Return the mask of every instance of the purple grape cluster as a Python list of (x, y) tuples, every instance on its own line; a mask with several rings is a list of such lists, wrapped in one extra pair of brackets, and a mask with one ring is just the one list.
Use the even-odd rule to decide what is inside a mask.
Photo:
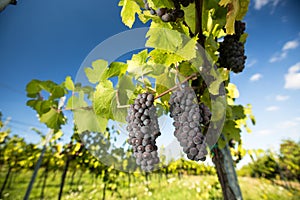
[(173, 124), (175, 128), (174, 134), (183, 149), (184, 153), (186, 153), (188, 158), (191, 160), (200, 161), (198, 160), (205, 161), (207, 153), (205, 141), (206, 139), (205, 135), (203, 135), (201, 127), (201, 122), (209, 123), (210, 115), (209, 117), (203, 116), (208, 113), (204, 106), (199, 107), (196, 96), (193, 89), (187, 85), (183, 85), (172, 93), (169, 101), (170, 109), (170, 115), (174, 120)]
[(133, 150), (137, 165), (141, 166), (141, 169), (145, 171), (151, 171), (155, 169), (155, 165), (159, 163), (159, 159), (157, 151), (159, 149), (156, 145), (156, 138), (161, 135), (159, 130), (158, 119), (156, 113), (156, 109), (153, 103), (154, 101), (154, 96), (148, 93), (144, 93), (138, 95), (134, 102), (130, 107), (128, 111), (128, 115), (126, 119), (128, 123), (127, 130), (129, 132), (129, 136), (128, 143), (133, 146)]
[(228, 35), (224, 37), (224, 41), (220, 43), (219, 52), (220, 53), (218, 62), (220, 66), (221, 67), (226, 68), (233, 71), (233, 72), (238, 73), (242, 72), (245, 66), (245, 62), (247, 57), (245, 56), (244, 45), (243, 43), (239, 41), (242, 34), (244, 33), (245, 29), (245, 23), (240, 21), (236, 21), (235, 24), (235, 34), (233, 35)]
[[(167, 22), (174, 22), (179, 18), (183, 18), (184, 16), (184, 12), (181, 8), (180, 4), (182, 3), (178, 0), (173, 0), (175, 7), (174, 9), (163, 8), (159, 8), (156, 10), (152, 9), (149, 5), (147, 0), (144, 0), (145, 9), (151, 11), (149, 12), (153, 15), (156, 15), (161, 18), (162, 21)], [(187, 1), (189, 2), (187, 5), (191, 2), (188, 0), (185, 1), (181, 1), (183, 2), (185, 3), (181, 5), (185, 5), (186, 5), (186, 2)]]

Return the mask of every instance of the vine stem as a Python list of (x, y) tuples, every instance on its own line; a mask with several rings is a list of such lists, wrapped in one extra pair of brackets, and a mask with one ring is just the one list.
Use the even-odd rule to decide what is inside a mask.
[(198, 74), (193, 74), (191, 75), (186, 78), (181, 82), (177, 85), (165, 91), (154, 98), (155, 99), (157, 99), (176, 89), (181, 86), (178, 86), (188, 81), (189, 80), (197, 78)]
[(205, 41), (205, 36), (203, 35), (202, 22), (203, 6), (203, 0), (195, 0), (195, 4), (196, 20), (195, 18), (196, 25), (195, 30), (195, 34), (199, 34), (199, 37), (198, 42), (204, 49)]

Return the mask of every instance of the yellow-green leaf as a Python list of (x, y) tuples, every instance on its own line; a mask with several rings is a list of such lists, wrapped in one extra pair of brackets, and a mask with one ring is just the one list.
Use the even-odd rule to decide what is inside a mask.
[(67, 76), (65, 80), (65, 86), (67, 90), (71, 90), (74, 91), (75, 89), (74, 83), (73, 82), (70, 76)]
[(141, 13), (141, 10), (139, 5), (133, 0), (124, 0), (123, 5), (121, 12), (122, 22), (127, 26), (130, 28), (132, 28), (133, 23), (135, 22), (135, 15)]
[(237, 15), (238, 14), (240, 5), (239, 4), (239, 0), (221, 0), (219, 3), (220, 7), (221, 6), (227, 7), (226, 24), (225, 27), (227, 35), (228, 34), (234, 34), (235, 32), (234, 26)]
[(92, 68), (85, 68), (84, 70), (88, 79), (91, 83), (96, 83), (100, 81), (102, 76), (108, 65), (108, 62), (100, 59), (101, 60), (97, 60), (92, 63)]

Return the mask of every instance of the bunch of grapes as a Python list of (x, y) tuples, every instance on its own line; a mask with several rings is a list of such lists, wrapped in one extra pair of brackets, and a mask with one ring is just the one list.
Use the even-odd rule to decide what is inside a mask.
[(237, 21), (235, 21), (235, 34), (233, 36), (237, 37), (235, 38), (239, 40), (241, 35), (243, 34), (246, 28), (246, 26), (245, 22)]
[[(184, 16), (184, 12), (181, 8), (180, 10), (180, 4), (188, 6), (191, 1), (188, 0), (184, 1), (177, 0), (173, 0), (175, 7), (174, 9), (163, 8), (159, 8), (156, 10), (152, 9), (149, 5), (147, 0), (144, 0), (145, 8), (147, 10), (149, 10), (152, 15), (156, 15), (161, 18), (162, 21), (167, 22), (174, 22), (179, 18), (183, 18)], [(180, 2), (184, 2), (183, 4)], [(188, 2), (188, 4), (185, 3)]]
[(220, 43), (219, 52), (220, 53), (218, 62), (220, 66), (228, 69), (231, 70), (236, 73), (242, 72), (245, 66), (245, 62), (247, 57), (245, 56), (244, 45), (243, 43), (239, 41), (242, 34), (244, 33), (245, 29), (245, 23), (236, 20), (235, 25), (235, 34), (233, 35), (228, 35), (224, 37), (224, 41)]
[(209, 123), (211, 113), (210, 115), (206, 116), (208, 108), (202, 105), (199, 107), (196, 96), (193, 89), (185, 84), (180, 87), (175, 91), (172, 94), (169, 101), (170, 107), (170, 115), (174, 120), (173, 124), (175, 128), (174, 134), (189, 159), (197, 161), (205, 161), (207, 153), (205, 141), (206, 139), (202, 132), (201, 123)]
[(128, 115), (126, 119), (128, 123), (127, 130), (129, 132), (129, 136), (128, 143), (133, 146), (134, 156), (135, 156), (137, 165), (140, 165), (142, 170), (147, 171), (152, 171), (159, 162), (156, 143), (156, 138), (161, 135), (159, 128), (158, 121), (156, 113), (156, 109), (153, 104), (154, 100), (154, 95), (147, 93), (142, 93), (144, 94), (139, 94), (135, 100), (134, 104), (131, 105), (128, 111)]

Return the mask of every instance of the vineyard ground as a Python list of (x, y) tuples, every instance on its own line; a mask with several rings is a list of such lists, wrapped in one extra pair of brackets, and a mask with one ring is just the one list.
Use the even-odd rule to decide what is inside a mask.
[[(163, 175), (155, 174), (157, 175), (150, 175), (148, 183), (142, 176), (137, 176), (135, 181), (132, 175), (132, 182), (129, 188), (127, 176), (119, 177), (118, 185), (113, 184), (106, 188), (106, 199), (139, 199), (148, 200), (157, 199), (162, 200), (199, 199), (222, 199), (222, 192), (216, 176), (183, 176), (180, 180), (177, 176), (171, 175), (167, 178)], [(280, 182), (275, 184), (269, 180), (244, 177), (240, 177), (239, 180), (244, 198), (246, 200), (257, 200), (262, 199), (279, 200), (296, 200), (300, 199), (300, 183)], [(71, 186), (71, 178), (72, 172), (69, 172), (64, 190), (63, 199), (82, 200), (93, 199), (94, 200), (102, 199), (104, 184), (100, 178), (96, 180), (90, 173), (84, 173), (80, 181), (79, 180), (80, 172), (76, 173), (73, 180), (73, 186)], [(5, 190), (3, 200), (19, 200), (23, 199), (27, 187), (31, 176), (32, 172), (28, 171), (21, 171), (13, 174), (11, 182)], [(43, 200), (48, 200), (57, 199), (58, 196), (61, 172), (55, 173), (51, 172), (48, 177)], [(41, 169), (31, 194), (30, 199), (34, 200), (41, 199), (40, 197), (43, 179), (42, 178), (43, 169)], [(1, 169), (0, 179), (1, 186), (6, 174)], [(284, 188), (287, 184), (294, 189), (288, 189)]]

